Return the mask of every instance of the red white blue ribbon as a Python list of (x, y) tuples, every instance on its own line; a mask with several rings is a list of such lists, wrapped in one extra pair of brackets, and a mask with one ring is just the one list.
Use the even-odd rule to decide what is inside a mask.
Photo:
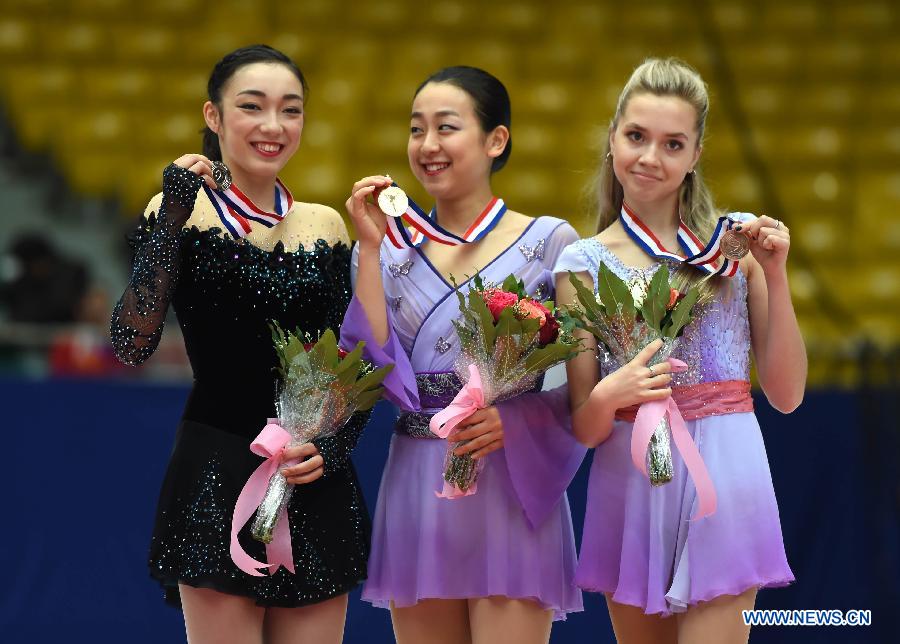
[(279, 179), (276, 179), (275, 192), (275, 212), (270, 212), (260, 208), (255, 204), (233, 184), (225, 191), (212, 189), (204, 185), (205, 191), (225, 228), (236, 238), (242, 238), (251, 232), (251, 221), (259, 223), (267, 227), (272, 227), (282, 221), (293, 205), (293, 198), (290, 192)]
[(733, 277), (738, 269), (740, 262), (724, 258), (719, 247), (722, 235), (736, 223), (732, 218), (723, 216), (719, 218), (712, 236), (706, 246), (681, 220), (678, 231), (677, 239), (686, 256), (668, 251), (653, 233), (627, 204), (623, 203), (619, 219), (624, 229), (635, 242), (650, 256), (659, 259), (669, 259), (689, 264), (710, 275), (721, 275), (725, 277)]
[[(415, 202), (409, 199), (406, 212), (400, 217), (387, 217), (386, 236), (397, 249), (419, 246), (427, 239), (450, 246), (455, 246), (480, 240), (495, 227), (507, 210), (506, 203), (501, 199), (494, 196), (461, 237), (447, 231), (438, 224), (436, 209), (433, 208), (430, 214), (426, 214)], [(410, 225), (412, 233), (401, 223), (401, 219)]]

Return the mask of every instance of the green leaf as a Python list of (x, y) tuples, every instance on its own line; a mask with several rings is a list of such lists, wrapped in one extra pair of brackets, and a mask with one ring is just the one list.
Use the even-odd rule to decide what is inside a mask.
[(382, 397), (383, 391), (383, 387), (378, 387), (378, 388), (360, 393), (356, 396), (357, 404), (357, 411), (365, 411), (371, 409), (378, 401)]
[(666, 315), (670, 292), (668, 268), (662, 264), (653, 277), (648, 287), (647, 292), (640, 310), (645, 321), (653, 328), (661, 331), (663, 319)]
[(603, 263), (601, 262), (599, 268), (597, 282), (598, 296), (608, 312), (615, 312), (627, 318), (634, 317), (636, 312), (631, 292), (625, 282)]
[(498, 334), (495, 345), (493, 357), (494, 367), (497, 377), (501, 380), (514, 368), (519, 359), (520, 353), (518, 344), (515, 337)]
[(700, 294), (698, 288), (690, 288), (686, 295), (675, 307), (672, 311), (669, 323), (662, 331), (663, 337), (673, 338), (677, 337), (681, 331), (692, 319), (692, 310), (698, 299)]
[(362, 363), (362, 350), (365, 344), (365, 341), (359, 341), (354, 349), (339, 361), (335, 369), (335, 374), (342, 387), (351, 387), (355, 382), (359, 374)]
[(355, 398), (368, 390), (379, 388), (383, 380), (393, 368), (394, 365), (388, 364), (383, 367), (376, 369), (360, 378), (353, 386), (350, 393), (351, 397)]
[(530, 371), (535, 371), (542, 372), (559, 363), (569, 359), (581, 351), (580, 345), (576, 343), (570, 344), (557, 342), (535, 350), (528, 355), (525, 362), (526, 369)]
[[(472, 311), (476, 319), (481, 326), (481, 332), (484, 339), (484, 350), (486, 355), (492, 355), (496, 335), (493, 316), (487, 306), (480, 292), (470, 290), (468, 297), (468, 309)], [(465, 311), (465, 306), (460, 309)]]
[(602, 305), (598, 303), (593, 291), (586, 287), (576, 275), (575, 273), (569, 271), (569, 279), (575, 290), (579, 303), (586, 313), (594, 319), (600, 319), (604, 313)]

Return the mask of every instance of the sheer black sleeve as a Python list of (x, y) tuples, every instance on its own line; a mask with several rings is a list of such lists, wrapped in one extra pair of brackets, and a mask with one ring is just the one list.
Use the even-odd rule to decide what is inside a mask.
[(158, 212), (150, 214), (148, 218), (143, 218), (131, 241), (134, 253), (131, 279), (125, 291), (113, 310), (110, 328), (112, 342), (116, 356), (124, 364), (137, 365), (149, 358), (158, 346), (169, 304), (176, 288), (180, 259), (179, 237), (182, 227), (191, 215), (196, 195), (202, 184), (202, 178), (188, 170), (172, 164), (163, 172), (163, 196)]
[(371, 416), (371, 410), (354, 413), (344, 427), (339, 430), (336, 434), (322, 438), (318, 438), (312, 441), (318, 450), (324, 461), (324, 476), (326, 477), (335, 472), (345, 469), (349, 463), (350, 456)]

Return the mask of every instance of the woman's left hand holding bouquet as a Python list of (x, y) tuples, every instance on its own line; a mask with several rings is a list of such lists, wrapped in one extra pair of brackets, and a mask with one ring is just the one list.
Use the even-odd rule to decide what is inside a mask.
[(284, 467), (281, 471), (288, 483), (293, 485), (310, 483), (322, 477), (324, 473), (324, 460), (315, 445), (312, 442), (293, 447), (289, 447), (284, 450), (283, 457), (285, 463), (300, 460), (298, 464)]
[(453, 450), (454, 454), (458, 456), (469, 454), (476, 460), (482, 458), (504, 446), (504, 434), (502, 421), (499, 412), (495, 406), (490, 406), (476, 411), (457, 425), (457, 432), (452, 435), (453, 441), (469, 441)]

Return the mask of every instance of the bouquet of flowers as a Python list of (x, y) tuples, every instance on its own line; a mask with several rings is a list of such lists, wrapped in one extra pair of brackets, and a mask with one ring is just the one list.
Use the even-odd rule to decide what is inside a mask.
[(362, 359), (363, 341), (350, 352), (340, 350), (334, 332), (327, 329), (315, 343), (299, 330), (286, 332), (273, 322), (272, 331), (274, 345), (280, 364), (278, 369), (280, 378), (275, 404), (278, 419), (271, 419), (250, 447), (253, 452), (268, 458), (249, 479), (236, 503), (232, 526), (232, 557), (240, 568), (251, 574), (257, 574), (254, 568), (274, 565), (255, 561), (244, 553), (237, 542), (237, 533), (255, 509), (256, 515), (251, 527), (252, 538), (266, 544), (281, 539), (278, 555), (280, 562), (291, 570), (290, 538), (286, 523), (286, 510), (293, 488), (280, 471), (281, 466), (295, 465), (296, 461), (284, 463), (282, 455), (284, 449), (337, 433), (348, 421), (355, 412), (371, 409), (384, 392), (381, 383), (394, 365), (377, 369)]
[(579, 351), (580, 345), (570, 333), (562, 332), (553, 301), (540, 302), (526, 295), (522, 281), (511, 275), (500, 286), (486, 285), (477, 274), (466, 298), (457, 288), (461, 315), (454, 323), (462, 350), (454, 368), (464, 387), (450, 405), (433, 417), (430, 426), (432, 432), (451, 441), (445, 462), (443, 497), (454, 498), (475, 493), (479, 462), (468, 455), (454, 455), (453, 450), (466, 442), (453, 441), (453, 430), (459, 422), (479, 409), (534, 388), (539, 378), (547, 369), (572, 357)]
[[(691, 288), (683, 293), (673, 287), (667, 267), (662, 264), (649, 282), (644, 278), (638, 278), (627, 284), (601, 262), (598, 270), (596, 295), (570, 272), (570, 281), (576, 290), (578, 300), (561, 316), (565, 329), (580, 328), (591, 333), (620, 365), (629, 362), (647, 345), (657, 339), (663, 339), (663, 345), (647, 365), (652, 366), (669, 359), (685, 326), (691, 321), (694, 307), (699, 297), (699, 289)], [(647, 471), (652, 485), (661, 485), (671, 481), (673, 474), (669, 419), (664, 415), (654, 430), (647, 451)]]

